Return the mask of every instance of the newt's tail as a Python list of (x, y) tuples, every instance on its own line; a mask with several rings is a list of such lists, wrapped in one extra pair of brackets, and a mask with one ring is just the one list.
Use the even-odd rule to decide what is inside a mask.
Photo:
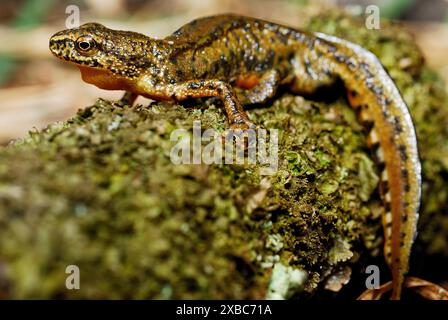
[(411, 249), (416, 233), (416, 228), (420, 203), (421, 185), (421, 167), (418, 154), (416, 136), (414, 126), (407, 106), (400, 94), (398, 89), (377, 58), (370, 52), (352, 43), (333, 37), (322, 34), (315, 34), (318, 38), (315, 48), (324, 53), (332, 67), (332, 71), (342, 79), (349, 93), (349, 102), (358, 112), (361, 122), (369, 128), (368, 141), (369, 146), (375, 151), (378, 165), (381, 169), (380, 192), (384, 206), (384, 213), (382, 217), (384, 232), (384, 255), (392, 273), (392, 294), (391, 299), (400, 299), (401, 289), (408, 266)]

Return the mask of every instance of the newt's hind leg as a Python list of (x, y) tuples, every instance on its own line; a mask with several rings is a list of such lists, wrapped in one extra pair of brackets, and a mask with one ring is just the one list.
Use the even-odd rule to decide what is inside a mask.
[(278, 70), (270, 70), (261, 76), (257, 84), (253, 87), (249, 89), (235, 88), (239, 101), (244, 105), (250, 104), (254, 104), (263, 103), (274, 96), (276, 92), (279, 85), (280, 80), (280, 76)]
[(335, 83), (339, 78), (331, 71), (331, 67), (329, 64), (319, 61), (318, 57), (306, 55), (304, 56), (298, 54), (291, 61), (292, 70), (291, 71), (294, 77), (290, 83), (290, 88), (292, 92), (302, 94), (313, 94), (318, 88), (330, 86)]

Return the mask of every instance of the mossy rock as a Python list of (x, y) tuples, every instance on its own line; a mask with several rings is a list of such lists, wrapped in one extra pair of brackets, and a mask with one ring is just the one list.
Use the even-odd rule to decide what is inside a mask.
[[(226, 119), (218, 103), (211, 100), (198, 102), (187, 107), (165, 102), (131, 107), (103, 100), (83, 110), (66, 122), (54, 124), (0, 150), (0, 298), (178, 298), (195, 299), (290, 298), (357, 296), (363, 289), (359, 274), (368, 261), (381, 261), (382, 235), (376, 169), (365, 143), (365, 133), (341, 91), (331, 99), (309, 99), (283, 92), (265, 107), (248, 110), (250, 117), (265, 128), (279, 130), (278, 170), (272, 175), (260, 175), (260, 165), (194, 165), (174, 165), (169, 158), (174, 142), (169, 140), (173, 131), (182, 127), (191, 132), (194, 121), (200, 120), (202, 129), (214, 128), (222, 132), (227, 126)], [(340, 14), (312, 17), (308, 28), (337, 35), (365, 46), (377, 54), (397, 83), (410, 107), (417, 126), (424, 172), (424, 192), (417, 254), (447, 257), (448, 218), (442, 214), (447, 207), (448, 141), (448, 118), (447, 99), (437, 76), (425, 67), (411, 37), (399, 27), (390, 24), (381, 30), (365, 30), (360, 20)], [(81, 275), (80, 290), (66, 290), (67, 265), (78, 265)], [(325, 288), (334, 288), (350, 279), (350, 270), (354, 270), (350, 284), (342, 292), (329, 294)]]

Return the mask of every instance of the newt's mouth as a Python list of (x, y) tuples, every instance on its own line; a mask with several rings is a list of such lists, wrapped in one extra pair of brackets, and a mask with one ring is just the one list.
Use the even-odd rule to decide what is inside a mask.
[[(59, 39), (52, 37), (49, 42), (49, 48), (52, 53), (52, 54), (61, 59), (68, 61), (70, 61), (70, 57), (71, 51), (73, 47), (73, 43), (72, 41), (65, 38), (63, 39)], [(70, 43), (72, 43), (71, 47)]]

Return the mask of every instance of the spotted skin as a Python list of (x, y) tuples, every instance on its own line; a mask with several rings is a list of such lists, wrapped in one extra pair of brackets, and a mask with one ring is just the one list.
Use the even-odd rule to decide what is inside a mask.
[(138, 95), (158, 100), (181, 100), (200, 97), (217, 97), (221, 99), (231, 126), (245, 128), (254, 126), (241, 105), (265, 102), (275, 94), (278, 87), (283, 86), (289, 87), (292, 92), (300, 94), (313, 93), (320, 87), (332, 85), (336, 81), (342, 81), (347, 89), (349, 101), (368, 131), (367, 143), (375, 153), (381, 173), (380, 191), (384, 204), (383, 224), (385, 241), (384, 254), (392, 272), (393, 284), (392, 299), (399, 299), (404, 276), (407, 271), (412, 243), (416, 234), (421, 188), (421, 177), (415, 130), (407, 107), (396, 86), (375, 56), (367, 50), (341, 39), (323, 34), (306, 32), (269, 22), (252, 18), (227, 14), (197, 19), (187, 24), (166, 38), (159, 40), (134, 32), (112, 30), (95, 23), (88, 23), (78, 28), (65, 30), (55, 34), (50, 40), (50, 49), (55, 56), (79, 67), (83, 80), (104, 89), (115, 90), (126, 90), (125, 102), (132, 103)]

